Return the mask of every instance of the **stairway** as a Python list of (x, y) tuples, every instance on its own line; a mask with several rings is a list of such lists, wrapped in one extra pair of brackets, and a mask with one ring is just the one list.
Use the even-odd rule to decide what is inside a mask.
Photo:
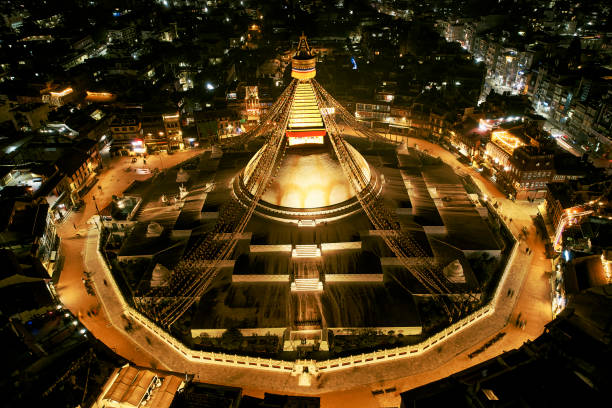
[(321, 257), (321, 251), (319, 247), (315, 244), (310, 244), (308, 245), (296, 245), (292, 252), (292, 258), (310, 258)]
[(312, 261), (312, 257), (321, 257), (321, 250), (315, 245), (297, 245), (295, 251), (300, 247), (301, 256), (293, 262), (294, 270), (294, 280), (291, 285), (291, 291), (323, 291), (323, 286), (320, 280), (320, 268), (323, 266), (319, 264), (319, 261)]
[(318, 278), (296, 278), (291, 286), (291, 290), (299, 292), (308, 291), (322, 291), (323, 287), (322, 282), (320, 282)]

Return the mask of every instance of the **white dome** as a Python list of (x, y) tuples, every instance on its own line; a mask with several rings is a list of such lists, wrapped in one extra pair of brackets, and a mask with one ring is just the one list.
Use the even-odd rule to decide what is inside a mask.
[(466, 283), (466, 279), (463, 270), (463, 268), (459, 260), (455, 260), (452, 262), (443, 269), (443, 273), (450, 283)]
[(150, 284), (151, 287), (155, 287), (166, 286), (170, 276), (170, 272), (167, 268), (160, 264), (156, 264), (153, 270), (151, 279)]
[[(353, 187), (346, 177), (339, 162), (329, 147), (305, 147), (288, 150), (277, 173), (262, 197), (262, 201), (277, 206), (293, 208), (317, 208), (330, 206), (344, 202), (354, 197), (355, 193)], [(350, 144), (345, 143), (354, 160), (358, 164), (368, 183), (371, 177), (369, 165), (361, 155)], [(261, 156), (261, 149), (254, 156), (245, 168), (244, 175), (244, 183), (247, 183)], [(255, 186), (251, 190), (251, 194), (255, 193)]]
[(147, 228), (147, 232), (146, 234), (147, 238), (157, 237), (161, 235), (163, 231), (163, 227), (159, 224), (155, 222), (152, 222), (148, 224)]

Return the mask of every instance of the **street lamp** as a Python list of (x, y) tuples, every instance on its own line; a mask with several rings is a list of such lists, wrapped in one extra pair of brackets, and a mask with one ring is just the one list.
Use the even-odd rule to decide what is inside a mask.
[[(92, 199), (93, 199), (96, 210), (99, 217), (100, 225), (102, 226), (98, 229), (102, 230), (103, 226), (103, 224), (99, 208), (96, 200), (95, 195), (92, 195)], [(97, 224), (96, 225), (97, 227)]]
[(160, 152), (159, 155), (160, 163), (162, 168), (162, 172), (165, 171), (165, 170), (162, 158), (162, 152)]

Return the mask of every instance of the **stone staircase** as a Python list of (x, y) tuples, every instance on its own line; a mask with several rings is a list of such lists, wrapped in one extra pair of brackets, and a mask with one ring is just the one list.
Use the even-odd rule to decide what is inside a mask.
[(309, 245), (296, 245), (292, 252), (292, 258), (312, 258), (321, 257), (321, 251), (319, 247), (315, 244)]
[(321, 281), (317, 278), (296, 278), (291, 286), (291, 290), (296, 292), (311, 291), (323, 291), (323, 286)]
[(313, 261), (312, 258), (317, 258), (321, 257), (321, 250), (315, 245), (297, 245), (295, 250), (297, 253), (294, 263), (294, 279), (291, 285), (291, 290), (300, 292), (307, 291), (322, 291), (323, 287), (319, 272), (320, 266), (318, 261)]

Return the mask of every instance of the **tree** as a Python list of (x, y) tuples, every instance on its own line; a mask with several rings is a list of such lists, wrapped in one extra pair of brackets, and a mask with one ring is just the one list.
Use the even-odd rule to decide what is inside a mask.
[(238, 328), (228, 328), (222, 335), (221, 341), (222, 339), (223, 346), (231, 350), (234, 349), (238, 349), (241, 343), (243, 338), (242, 334)]

